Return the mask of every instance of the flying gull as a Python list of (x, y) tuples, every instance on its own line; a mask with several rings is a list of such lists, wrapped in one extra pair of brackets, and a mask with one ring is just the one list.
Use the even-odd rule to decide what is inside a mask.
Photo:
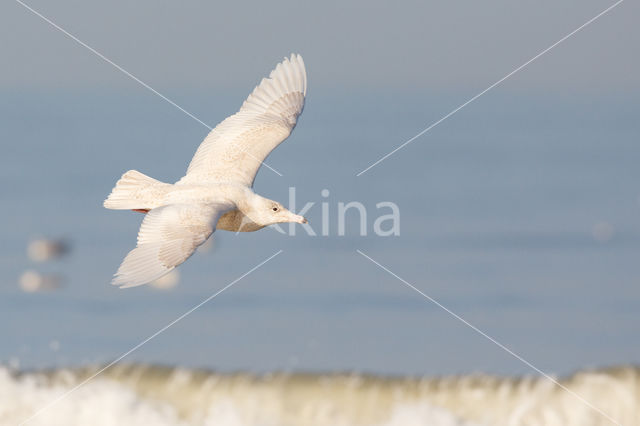
[(289, 211), (279, 203), (256, 194), (252, 189), (255, 177), (262, 163), (272, 150), (287, 138), (295, 127), (297, 118), (303, 112), (307, 83), (306, 71), (301, 55), (293, 54), (277, 65), (268, 78), (264, 78), (244, 102), (237, 113), (225, 119), (212, 130), (198, 148), (188, 168), (186, 175), (174, 184), (163, 183), (132, 169), (124, 173), (104, 203), (107, 209), (132, 210), (146, 214), (139, 231), (136, 246), (125, 258), (111, 283), (123, 287), (132, 287), (148, 283), (165, 275), (187, 260), (199, 245), (203, 244), (216, 229), (245, 232), (255, 231), (272, 224), (289, 222), (306, 223), (306, 219)]

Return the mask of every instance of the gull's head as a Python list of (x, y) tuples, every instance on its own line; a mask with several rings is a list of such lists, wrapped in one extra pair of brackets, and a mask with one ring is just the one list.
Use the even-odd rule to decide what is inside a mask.
[(305, 224), (308, 223), (307, 219), (288, 210), (281, 204), (275, 201), (260, 197), (254, 201), (252, 207), (252, 213), (247, 215), (259, 225), (266, 226), (279, 223), (285, 223), (289, 222)]

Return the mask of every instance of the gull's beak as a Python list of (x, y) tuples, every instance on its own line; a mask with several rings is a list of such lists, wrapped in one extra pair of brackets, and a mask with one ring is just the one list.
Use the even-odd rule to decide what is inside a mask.
[(304, 217), (300, 215), (296, 215), (294, 213), (291, 217), (290, 222), (293, 222), (303, 224), (307, 224), (308, 222), (308, 220)]

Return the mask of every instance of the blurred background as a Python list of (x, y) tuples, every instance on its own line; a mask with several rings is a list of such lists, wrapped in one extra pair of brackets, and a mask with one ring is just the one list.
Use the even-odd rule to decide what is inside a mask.
[[(640, 286), (640, 107), (639, 4), (625, 2), (366, 173), (356, 174), (609, 6), (606, 1), (469, 2), (250, 2), (93, 2), (32, 0), (27, 4), (211, 126), (235, 112), (254, 86), (286, 55), (296, 51), (304, 57), (309, 79), (307, 103), (293, 135), (266, 160), (282, 177), (263, 167), (256, 178), (256, 192), (288, 204), (289, 187), (295, 187), (297, 207), (316, 202), (306, 214), (319, 234), (322, 202), (329, 203), (330, 234), (312, 237), (299, 227), (294, 237), (266, 229), (256, 233), (215, 232), (212, 243), (179, 268), (179, 275), (159, 285), (121, 290), (110, 285), (111, 276), (135, 241), (142, 214), (104, 209), (102, 203), (121, 174), (132, 168), (166, 182), (178, 181), (208, 129), (152, 93), (13, 0), (0, 4), (0, 95), (2, 242), (0, 246), (0, 359), (6, 369), (5, 388), (20, 385), (16, 374), (45, 369), (77, 368), (109, 362), (282, 248), (283, 253), (124, 359), (128, 363), (245, 373), (342, 372), (410, 377), (482, 374), (514, 376), (537, 373), (355, 252), (362, 251), (544, 371), (561, 376), (588, 368), (633, 365), (640, 360), (639, 320)], [(395, 202), (400, 208), (400, 236), (381, 237), (371, 233), (381, 200)], [(338, 202), (360, 201), (368, 208), (368, 236), (362, 238), (357, 214), (347, 216), (347, 236), (337, 236)], [(19, 411), (23, 419), (38, 406)]]

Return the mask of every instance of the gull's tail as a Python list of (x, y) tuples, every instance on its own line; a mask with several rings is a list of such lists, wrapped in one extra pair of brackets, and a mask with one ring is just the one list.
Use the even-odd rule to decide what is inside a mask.
[(152, 209), (158, 206), (161, 199), (166, 193), (172, 185), (161, 182), (134, 170), (130, 170), (122, 175), (108, 197), (104, 202), (104, 207), (110, 209), (138, 210), (142, 211)]

